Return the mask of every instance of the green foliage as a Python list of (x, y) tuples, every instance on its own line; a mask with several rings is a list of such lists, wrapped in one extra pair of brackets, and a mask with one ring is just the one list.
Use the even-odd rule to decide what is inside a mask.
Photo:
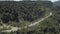
[[(48, 2), (1, 2), (2, 4), (0, 6), (1, 6), (0, 9), (0, 16), (2, 17), (0, 17), (2, 21), (2, 22), (6, 22), (6, 23), (10, 21), (14, 21), (19, 22), (19, 20), (28, 21), (32, 22), (33, 21), (44, 16), (46, 11), (45, 10), (44, 6), (45, 7), (50, 5), (41, 5), (44, 4), (50, 3)], [(39, 3), (43, 3), (41, 4)], [(9, 7), (9, 5), (10, 5), (10, 6)], [(41, 6), (42, 6), (42, 7), (41, 8)]]
[[(53, 7), (53, 4), (51, 2), (15, 2), (14, 3), (12, 2), (11, 3), (10, 2), (8, 3), (8, 2), (1, 2), (2, 4), (0, 5), (0, 15), (1, 17), (0, 17), (2, 22), (5, 22), (5, 19), (7, 22), (12, 21), (14, 22), (14, 24), (17, 24), (17, 25), (19, 24), (20, 25), (20, 24), (25, 26), (24, 24), (25, 24), (26, 21), (31, 21), (28, 23), (28, 22), (26, 23), (28, 24), (33, 21), (35, 20), (43, 17), (49, 14), (49, 12), (52, 12), (54, 14), (50, 17), (45, 20), (44, 21), (39, 23), (38, 25), (30, 28), (29, 27), (26, 29), (19, 30), (15, 32), (12, 32), (7, 34), (60, 34), (60, 11), (58, 6)], [(21, 20), (24, 22), (24, 24), (19, 22)], [(1, 34), (5, 34), (5, 33), (1, 33)], [(9, 6), (9, 5), (11, 5)], [(13, 25), (13, 23), (12, 24)], [(7, 21), (8, 20), (8, 21)], [(16, 22), (15, 21), (16, 21)], [(19, 23), (18, 23), (19, 22)], [(23, 27), (23, 26), (22, 27)]]

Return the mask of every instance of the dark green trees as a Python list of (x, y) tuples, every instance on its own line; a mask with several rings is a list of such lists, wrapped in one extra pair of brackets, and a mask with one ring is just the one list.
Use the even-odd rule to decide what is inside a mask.
[(8, 11), (4, 11), (5, 13), (4, 12), (1, 18), (2, 22), (6, 23), (10, 21), (14, 21), (19, 22), (18, 15), (19, 14), (15, 11), (13, 9), (10, 13), (9, 9)]
[[(46, 2), (48, 1), (44, 2), (36, 1), (38, 2), (34, 1), (36, 2), (31, 1), (33, 2), (26, 2), (22, 1), (24, 2), (0, 2), (1, 3), (3, 4), (1, 5), (0, 6), (0, 15), (2, 15), (1, 18), (2, 22), (5, 22), (14, 21), (19, 22), (20, 19), (24, 21), (30, 21), (31, 22), (39, 18), (43, 18), (41, 17), (45, 16), (46, 10), (44, 9), (49, 8), (50, 8), (52, 4), (50, 3), (52, 2)], [(42, 4), (41, 5), (41, 3), (42, 3)], [(48, 12), (47, 11), (47, 13), (48, 13)], [(6, 21), (6, 20), (7, 20), (8, 21)]]

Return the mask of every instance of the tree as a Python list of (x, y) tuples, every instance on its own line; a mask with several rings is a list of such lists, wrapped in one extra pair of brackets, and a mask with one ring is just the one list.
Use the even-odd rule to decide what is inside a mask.
[(1, 17), (2, 22), (6, 23), (9, 22), (10, 18), (10, 16), (8, 15), (3, 15), (3, 17)]

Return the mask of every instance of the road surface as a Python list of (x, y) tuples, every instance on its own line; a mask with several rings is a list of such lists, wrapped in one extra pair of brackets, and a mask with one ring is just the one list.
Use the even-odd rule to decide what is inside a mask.
[[(29, 25), (28, 26), (29, 27), (35, 26), (37, 24), (43, 21), (47, 18), (51, 16), (52, 14), (52, 12), (50, 12), (50, 14), (44, 18), (41, 19), (36, 22), (33, 23)], [(1, 32), (11, 32), (12, 30), (12, 32), (22, 29), (21, 27), (17, 27), (9, 26), (12, 28), (9, 30), (4, 30)], [(23, 28), (27, 28), (28, 27), (26, 26)], [(7, 27), (6, 24), (5, 27)], [(2, 27), (1, 26), (1, 28), (2, 28)]]

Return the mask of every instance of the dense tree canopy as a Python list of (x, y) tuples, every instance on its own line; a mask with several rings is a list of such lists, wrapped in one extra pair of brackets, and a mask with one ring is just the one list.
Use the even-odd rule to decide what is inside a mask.
[[(4, 23), (8, 23), (10, 21), (15, 22), (13, 23), (17, 22), (15, 23), (19, 22), (20, 23), (19, 20), (27, 21), (31, 22), (38, 19), (43, 17), (47, 15), (51, 12), (53, 13), (53, 15), (45, 20), (41, 22), (36, 26), (29, 28), (29, 27), (26, 29), (19, 30), (15, 32), (7, 33), (1, 33), (0, 31), (0, 34), (60, 34), (60, 9), (59, 11), (60, 7), (58, 6), (54, 6), (52, 2), (49, 2), (45, 1), (47, 2), (41, 1), (43, 2), (37, 1), (38, 2), (34, 1), (36, 2), (31, 2), (27, 1), (29, 2), (0, 2), (0, 17), (1, 15), (0, 20), (1, 18), (0, 22), (1, 21)], [(20, 25), (22, 24), (18, 24)]]
[[(50, 2), (39, 2), (39, 1), (33, 3), (33, 2), (9, 2), (9, 3), (8, 2), (0, 2), (0, 3), (3, 3), (0, 5), (0, 16), (1, 16), (1, 19), (3, 22), (16, 21), (16, 22), (19, 22), (20, 19), (23, 19), (24, 21), (30, 21), (30, 22), (42, 17), (43, 17), (45, 14), (46, 13), (46, 9), (44, 7), (48, 7), (49, 8), (50, 6), (49, 5), (51, 5), (51, 4), (49, 4)], [(43, 4), (39, 4), (39, 3), (43, 3)], [(43, 4), (45, 4), (44, 6)], [(11, 5), (9, 6), (9, 5)], [(38, 3), (37, 2), (38, 2)], [(48, 4), (47, 3), (48, 3)], [(41, 6), (42, 5), (42, 6)]]

